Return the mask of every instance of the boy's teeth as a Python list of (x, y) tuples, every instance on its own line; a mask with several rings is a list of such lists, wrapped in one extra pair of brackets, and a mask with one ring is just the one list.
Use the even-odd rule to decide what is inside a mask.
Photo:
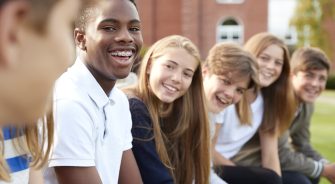
[(110, 53), (114, 56), (124, 57), (128, 57), (132, 56), (132, 51), (117, 51)]

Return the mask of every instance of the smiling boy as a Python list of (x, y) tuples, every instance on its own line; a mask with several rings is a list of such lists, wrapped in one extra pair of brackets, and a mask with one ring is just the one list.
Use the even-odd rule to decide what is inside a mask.
[(134, 61), (138, 55), (142, 45), (141, 24), (135, 3), (131, 0), (108, 0), (89, 5), (78, 19), (74, 33), (78, 56), (75, 63), (56, 83), (54, 100), (55, 130), (55, 140), (54, 149), (49, 162), (49, 168), (45, 175), (46, 180), (51, 183), (61, 183), (79, 183), (83, 184), (110, 183), (141, 183), (141, 179), (137, 165), (131, 150), (132, 144), (131, 128), (132, 126), (128, 100), (122, 92), (114, 87), (116, 80), (127, 77)]
[[(310, 124), (314, 109), (314, 103), (317, 98), (324, 91), (330, 67), (330, 64), (328, 59), (324, 52), (317, 48), (307, 47), (298, 49), (297, 49), (292, 56), (291, 60), (292, 74), (291, 78), (293, 87), (298, 103), (298, 109), (294, 120), (289, 130), (289, 136), (291, 140), (291, 146), (295, 149), (295, 153), (288, 149), (289, 144), (287, 134), (281, 137), (282, 142), (285, 146), (280, 149), (280, 156), (283, 173), (283, 183), (318, 183), (320, 176), (323, 176), (333, 183), (335, 182), (335, 164), (329, 164), (327, 160), (322, 157), (312, 146), (310, 141)], [(309, 181), (308, 177), (314, 178)], [(297, 180), (297, 178), (301, 178), (301, 180)]]

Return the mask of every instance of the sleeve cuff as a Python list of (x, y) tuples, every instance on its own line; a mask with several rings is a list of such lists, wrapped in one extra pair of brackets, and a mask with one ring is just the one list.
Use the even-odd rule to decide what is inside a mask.
[(48, 164), (48, 167), (66, 166), (81, 167), (91, 167), (95, 166), (95, 164), (94, 160), (83, 160), (67, 159), (52, 159), (54, 160), (50, 160)]
[(314, 161), (314, 166), (315, 166), (313, 171), (311, 175), (312, 178), (318, 178), (321, 174), (323, 170), (323, 165), (325, 164), (320, 161)]

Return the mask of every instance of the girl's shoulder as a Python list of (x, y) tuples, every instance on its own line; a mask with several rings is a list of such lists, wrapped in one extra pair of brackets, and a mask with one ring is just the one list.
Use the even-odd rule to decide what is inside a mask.
[(150, 114), (146, 105), (140, 98), (136, 97), (131, 97), (127, 99), (129, 100), (129, 106), (133, 123), (133, 128), (135, 124), (136, 125), (141, 124), (141, 126), (149, 127), (153, 126), (151, 124), (151, 118)]
[(145, 142), (152, 139), (153, 137), (153, 127), (151, 117), (149, 112), (146, 106), (142, 100), (136, 97), (132, 97), (128, 99), (129, 103), (133, 126), (132, 127), (132, 133), (135, 142)]
[(128, 97), (129, 105), (131, 110), (134, 109), (147, 109), (146, 105), (145, 104), (139, 97), (135, 96), (126, 96)]

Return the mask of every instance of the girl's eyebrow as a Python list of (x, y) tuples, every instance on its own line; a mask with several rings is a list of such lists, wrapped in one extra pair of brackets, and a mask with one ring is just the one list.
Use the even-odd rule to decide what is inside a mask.
[[(172, 63), (176, 65), (180, 65), (178, 63), (172, 60), (167, 60), (167, 61)], [(194, 71), (192, 69), (188, 68), (185, 69), (187, 70), (194, 73)]]
[(278, 61), (284, 62), (284, 60), (282, 59), (277, 58), (273, 57), (269, 54), (265, 53), (262, 53), (258, 56), (263, 56), (261, 55), (266, 56), (272, 58), (273, 58)]

